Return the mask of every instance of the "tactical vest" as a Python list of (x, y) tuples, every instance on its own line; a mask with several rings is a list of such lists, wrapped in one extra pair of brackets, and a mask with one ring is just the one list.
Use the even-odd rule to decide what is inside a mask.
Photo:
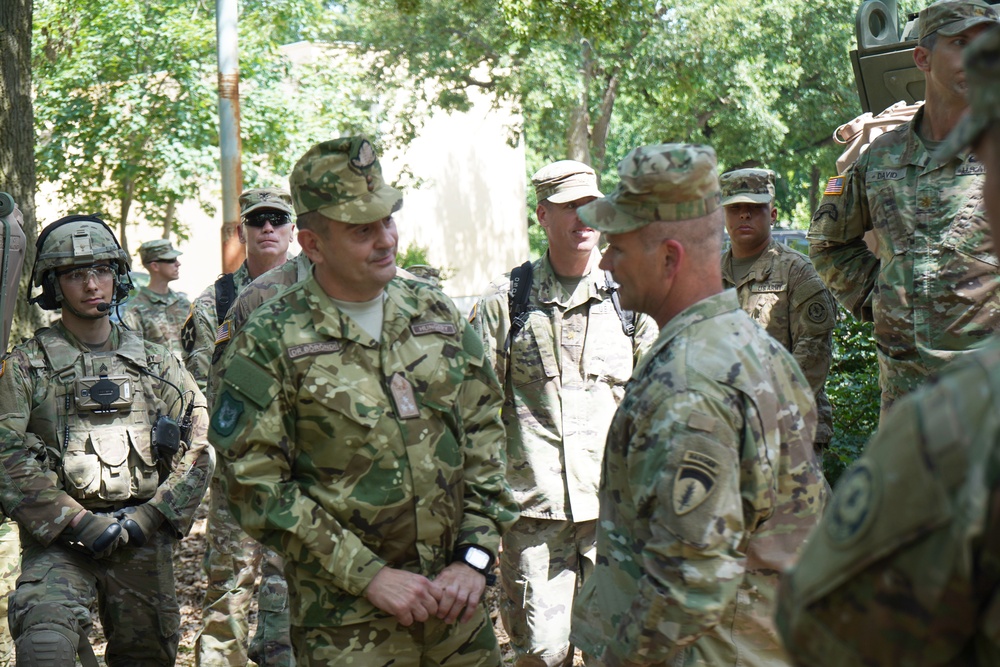
[(106, 505), (126, 505), (153, 497), (158, 485), (157, 462), (151, 447), (150, 424), (157, 409), (165, 407), (157, 398), (150, 378), (144, 370), (155, 358), (147, 359), (142, 338), (129, 331), (121, 331), (121, 344), (116, 351), (100, 352), (83, 351), (75, 347), (56, 330), (51, 327), (36, 334), (39, 347), (29, 346), (26, 350), (32, 368), (37, 369), (49, 385), (44, 401), (52, 403), (33, 409), (28, 428), (45, 442), (49, 466), (66, 492), (87, 507), (94, 508)]

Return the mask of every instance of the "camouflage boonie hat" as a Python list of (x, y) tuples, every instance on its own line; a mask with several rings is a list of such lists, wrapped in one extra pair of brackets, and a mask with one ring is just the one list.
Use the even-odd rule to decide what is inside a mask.
[(367, 224), (386, 218), (401, 207), (402, 193), (384, 183), (378, 158), (372, 145), (365, 136), (350, 136), (323, 142), (314, 146), (298, 160), (289, 179), (290, 189), (296, 215), (316, 211), (330, 219), (351, 224)]
[(287, 191), (277, 188), (246, 189), (239, 197), (240, 212), (242, 218), (253, 212), (268, 209), (287, 213), (290, 215), (294, 214), (291, 197)]
[(618, 165), (620, 183), (610, 195), (579, 208), (577, 212), (582, 222), (597, 230), (609, 233), (623, 233), (635, 230), (655, 221), (683, 221), (705, 216), (719, 208), (721, 197), (714, 150), (708, 146), (684, 144), (659, 144), (633, 149)]
[(604, 197), (597, 186), (596, 174), (592, 168), (581, 162), (570, 160), (561, 160), (548, 165), (537, 171), (532, 177), (532, 183), (535, 189), (538, 202), (547, 200), (553, 203), (565, 203), (588, 197)]
[(147, 264), (151, 262), (163, 260), (168, 261), (179, 257), (182, 253), (173, 248), (171, 242), (167, 239), (159, 239), (146, 242), (140, 245), (138, 251), (143, 264)]
[(723, 174), (720, 178), (720, 184), (722, 192), (722, 206), (728, 206), (738, 204), (768, 204), (773, 202), (775, 197), (775, 190), (774, 186), (775, 174), (772, 170), (751, 168), (731, 171)]
[(918, 14), (919, 40), (935, 32), (945, 36), (953, 36), (969, 28), (982, 23), (998, 22), (997, 10), (982, 0), (939, 0), (924, 9)]
[(963, 57), (969, 104), (969, 110), (952, 131), (945, 140), (940, 150), (940, 159), (949, 160), (974, 143), (986, 129), (995, 124), (1000, 124), (1000, 27), (995, 27), (981, 34), (966, 48)]

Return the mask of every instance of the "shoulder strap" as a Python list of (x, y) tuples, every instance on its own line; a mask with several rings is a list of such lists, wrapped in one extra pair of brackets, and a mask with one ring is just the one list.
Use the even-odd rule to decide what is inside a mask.
[(621, 322), (623, 331), (626, 336), (633, 339), (635, 335), (635, 324), (637, 317), (633, 311), (623, 310), (618, 292), (618, 288), (609, 271), (605, 271), (605, 278), (607, 287), (611, 294), (611, 299), (615, 310)]
[(533, 279), (532, 261), (528, 260), (510, 272), (510, 287), (508, 295), (508, 306), (511, 323), (504, 345), (504, 353), (509, 350), (512, 340), (523, 328), (527, 321), (528, 305)]
[(225, 318), (236, 297), (236, 289), (235, 285), (234, 274), (230, 273), (226, 273), (219, 277), (215, 283), (216, 312), (217, 318), (217, 323), (221, 324)]

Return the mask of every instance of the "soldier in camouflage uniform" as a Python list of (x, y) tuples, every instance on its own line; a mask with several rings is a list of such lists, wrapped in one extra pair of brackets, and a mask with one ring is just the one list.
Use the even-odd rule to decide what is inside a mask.
[(364, 137), (347, 137), (317, 144), (297, 162), (290, 180), (303, 250), (314, 263), (312, 276), (258, 308), (226, 349), (210, 430), (235, 518), (247, 532), (286, 557), (296, 663), (307, 665), (349, 664), (409, 666), (422, 664), (499, 665), (499, 649), (482, 595), (503, 532), (519, 515), (505, 478), (500, 389), (477, 336), (444, 294), (424, 282), (396, 277), (395, 258), (397, 235), (391, 214), (401, 203), (401, 194), (384, 183), (374, 149)]
[(180, 359), (184, 353), (181, 344), (181, 330), (190, 310), (190, 303), (184, 295), (169, 289), (168, 283), (178, 279), (180, 262), (178, 258), (182, 253), (174, 249), (169, 240), (160, 239), (143, 243), (139, 248), (140, 259), (150, 276), (149, 285), (139, 288), (138, 294), (129, 300), (123, 319), (127, 327), (139, 333), (145, 340), (165, 346)]
[(656, 326), (645, 316), (624, 315), (633, 332), (627, 334), (612, 299), (614, 283), (599, 268), (598, 233), (581, 222), (575, 210), (601, 196), (593, 169), (579, 162), (564, 159), (542, 168), (532, 178), (538, 201), (536, 215), (548, 238), (548, 252), (533, 264), (523, 327), (512, 331), (509, 297), (511, 274), (503, 275), (476, 306), (472, 319), (506, 392), (502, 415), (507, 435), (508, 480), (521, 507), (522, 517), (504, 537), (500, 560), (502, 591), (501, 612), (519, 667), (570, 665), (574, 659), (569, 637), (572, 606), (577, 588), (593, 570), (600, 469), (607, 429), (636, 361), (656, 336)]
[(832, 408), (825, 392), (825, 385), (832, 358), (832, 332), (836, 322), (836, 304), (807, 257), (773, 239), (770, 229), (778, 217), (774, 203), (774, 172), (766, 169), (739, 169), (720, 176), (726, 227), (732, 244), (722, 257), (723, 287), (736, 289), (741, 308), (766, 329), (769, 334), (791, 352), (812, 387), (817, 404), (818, 422), (814, 446), (818, 454), (830, 443), (833, 432)]
[(791, 355), (741, 310), (734, 291), (723, 291), (720, 266), (723, 218), (714, 150), (704, 146), (667, 144), (635, 148), (619, 165), (620, 183), (612, 194), (578, 210), (583, 222), (609, 235), (609, 245), (600, 264), (617, 279), (622, 306), (652, 315), (659, 326), (659, 336), (634, 372), (609, 430), (601, 480), (596, 567), (574, 605), (572, 640), (586, 653), (606, 665), (771, 666), (788, 664), (772, 624), (778, 573), (794, 559), (825, 506), (827, 489), (812, 448), (816, 417), (812, 390)]
[[(786, 645), (798, 664), (811, 666), (924, 665), (1000, 665), (1000, 513), (1000, 341), (995, 336), (985, 348), (968, 354), (932, 382), (897, 402), (855, 466), (844, 474), (827, 513), (796, 566), (782, 580), (777, 623)], [(969, 145), (986, 169), (984, 189), (987, 216), (994, 236), (1000, 235), (1000, 28), (991, 28), (972, 42), (965, 55), (971, 115), (958, 125), (936, 160), (969, 159)]]
[[(0, 365), (0, 454), (5, 482), (0, 487), (2, 510), (19, 524), (22, 549), (22, 573), (8, 606), (18, 665), (74, 665), (78, 650), (85, 665), (97, 665), (88, 640), (92, 607), (98, 610), (107, 641), (107, 664), (174, 665), (179, 637), (180, 616), (172, 567), (173, 543), (187, 533), (212, 473), (213, 458), (205, 437), (207, 412), (201, 392), (177, 359), (165, 348), (109, 321), (108, 312), (127, 292), (128, 261), (108, 226), (92, 216), (70, 216), (48, 226), (39, 237), (32, 281), (43, 290), (34, 301), (47, 310), (61, 309), (62, 318), (16, 349)], [(158, 418), (158, 414), (174, 419), (172, 424)]]
[(5, 519), (0, 526), (0, 667), (5, 667), (13, 662), (14, 654), (14, 645), (7, 619), (9, 596), (14, 590), (17, 577), (20, 572), (20, 545), (17, 525), (12, 521)]
[[(919, 42), (913, 54), (916, 64), (926, 75), (926, 102), (912, 120), (876, 138), (865, 153), (843, 174), (830, 179), (809, 230), (810, 255), (819, 275), (842, 304), (857, 317), (873, 323), (878, 349), (882, 418), (891, 404), (939, 371), (948, 362), (984, 342), (1000, 325), (1000, 268), (982, 208), (984, 166), (971, 155), (944, 161), (933, 153), (967, 108), (960, 53), (971, 38), (997, 22), (996, 10), (980, 0), (940, 0), (918, 14)], [(862, 236), (873, 230), (878, 249), (870, 251)]]
[[(195, 644), (196, 663), (203, 666), (246, 666), (248, 658), (258, 665), (287, 665), (293, 662), (288, 630), (287, 587), (283, 573), (283, 563), (279, 557), (243, 532), (232, 517), (218, 477), (213, 477), (206, 528), (207, 548), (203, 563), (207, 581), (202, 610), (202, 627)], [(240, 196), (241, 222), (238, 231), (240, 242), (246, 246), (247, 257), (235, 273), (223, 275), (195, 300), (182, 331), (185, 364), (205, 393), (219, 323), (219, 296), (227, 312), (239, 293), (254, 279), (286, 262), (288, 248), (294, 229), (291, 197), (286, 191), (274, 187), (245, 190)], [(258, 572), (262, 580), (257, 594), (258, 616), (255, 637), (247, 648), (248, 616)]]

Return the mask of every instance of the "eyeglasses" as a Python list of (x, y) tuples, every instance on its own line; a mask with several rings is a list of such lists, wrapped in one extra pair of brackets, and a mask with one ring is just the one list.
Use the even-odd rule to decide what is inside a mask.
[(65, 278), (68, 282), (80, 285), (86, 285), (93, 277), (99, 282), (109, 281), (115, 274), (114, 267), (107, 265), (93, 265), (88, 267), (74, 268), (57, 272), (58, 276)]
[(172, 264), (176, 264), (180, 261), (177, 257), (169, 260), (164, 259), (154, 260), (151, 260), (150, 264), (151, 263), (159, 263)]
[(263, 211), (259, 213), (251, 213), (249, 217), (244, 217), (242, 221), (245, 225), (256, 228), (262, 228), (265, 224), (270, 223), (272, 227), (277, 228), (291, 223), (291, 216), (286, 213), (275, 211)]

